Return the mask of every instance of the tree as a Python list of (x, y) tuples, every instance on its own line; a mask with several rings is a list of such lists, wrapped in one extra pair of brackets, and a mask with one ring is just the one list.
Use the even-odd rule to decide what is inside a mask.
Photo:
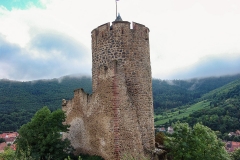
[(160, 145), (163, 145), (164, 143), (165, 138), (165, 134), (162, 132), (158, 132), (155, 136), (155, 142)]
[(62, 140), (61, 136), (61, 132), (67, 132), (70, 125), (64, 125), (63, 123), (66, 117), (64, 112), (59, 109), (55, 111), (51, 112), (47, 107), (43, 107), (43, 108), (36, 112), (36, 113), (33, 117), (29, 123), (23, 125), (19, 130), (19, 135), (16, 141), (17, 146), (17, 150), (16, 152), (17, 156), (22, 157), (37, 159), (44, 160), (61, 160), (65, 158), (69, 154), (73, 151), (72, 147), (69, 140), (67, 139)]
[(233, 141), (239, 142), (240, 140), (239, 136), (234, 136)]
[(165, 141), (165, 143), (166, 147), (170, 149), (170, 151), (169, 155), (173, 157), (173, 160), (193, 160), (191, 159), (198, 160), (213, 160), (211, 159), (218, 160), (230, 160), (229, 154), (225, 151), (224, 147), (224, 143), (221, 142), (217, 137), (214, 131), (213, 131), (209, 128), (199, 123), (198, 123), (191, 128), (187, 123), (182, 123), (178, 122), (173, 125), (174, 133), (168, 137)]
[(235, 151), (231, 153), (230, 155), (232, 159), (233, 160), (240, 160), (240, 148), (237, 148), (239, 149), (233, 150)]
[(4, 150), (4, 152), (0, 153), (0, 160), (16, 160), (15, 155), (15, 151), (14, 151), (9, 147), (5, 147)]
[(6, 142), (5, 141), (5, 139), (4, 138), (0, 138), (0, 143)]

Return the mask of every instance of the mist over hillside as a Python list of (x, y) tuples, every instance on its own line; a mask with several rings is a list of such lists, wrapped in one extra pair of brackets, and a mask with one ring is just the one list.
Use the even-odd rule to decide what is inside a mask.
[[(85, 92), (92, 93), (92, 81), (91, 77), (82, 76), (76, 75), (71, 75), (52, 79), (39, 80), (22, 82), (3, 79), (0, 80), (0, 131), (16, 130), (23, 124), (28, 122), (35, 112), (44, 106), (48, 106), (51, 110), (55, 110), (61, 107), (62, 99), (70, 100), (73, 96), (73, 91), (79, 88), (83, 88)], [(202, 95), (207, 93), (213, 90), (229, 83), (237, 79), (240, 79), (240, 74), (232, 75), (226, 76), (184, 80), (161, 80), (153, 78), (152, 82), (153, 94), (153, 101), (155, 114), (159, 114), (164, 111), (172, 108), (179, 107), (183, 105), (195, 103)]]

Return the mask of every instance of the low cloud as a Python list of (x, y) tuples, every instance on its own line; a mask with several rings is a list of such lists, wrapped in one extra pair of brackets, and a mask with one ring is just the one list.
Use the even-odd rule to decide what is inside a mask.
[(172, 75), (171, 79), (186, 79), (203, 77), (220, 76), (225, 75), (229, 75), (236, 74), (240, 73), (240, 56), (237, 56), (225, 54), (224, 55), (217, 57), (206, 57), (199, 60), (196, 64), (189, 66), (185, 68), (179, 69), (178, 73)]
[(83, 59), (87, 57), (87, 49), (81, 44), (72, 38), (66, 35), (52, 31), (47, 31), (43, 33), (38, 33), (37, 35), (32, 38), (29, 46), (31, 50), (37, 50), (41, 53), (39, 54), (45, 54), (46, 57), (50, 56), (51, 57), (52, 57), (51, 54), (58, 56), (58, 55), (67, 59), (72, 59), (81, 58)]
[(69, 74), (75, 74), (77, 73), (86, 75), (90, 75), (91, 69), (90, 61), (91, 63), (90, 55), (89, 51), (82, 45), (75, 41), (69, 37), (59, 33), (45, 32), (40, 34), (39, 34), (30, 41), (29, 46), (24, 49), (17, 45), (9, 43), (3, 36), (0, 36), (0, 50), (1, 48), (0, 57), (0, 64), (1, 68), (8, 71), (6, 72), (1, 71), (1, 77), (5, 77), (11, 79), (24, 80), (43, 79), (63, 76)]

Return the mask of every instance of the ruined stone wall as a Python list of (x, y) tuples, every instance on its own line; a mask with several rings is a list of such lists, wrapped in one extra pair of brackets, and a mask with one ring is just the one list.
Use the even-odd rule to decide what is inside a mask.
[(151, 73), (149, 43), (149, 29), (141, 24), (133, 23), (133, 29), (130, 28), (130, 23), (123, 21), (115, 22), (111, 25), (108, 23), (98, 27), (92, 31), (92, 71), (93, 91), (93, 95), (88, 95), (82, 90), (75, 90), (73, 99), (69, 101), (63, 101), (63, 109), (67, 114), (67, 123), (71, 125), (70, 132), (64, 136), (70, 139), (72, 144), (76, 150), (76, 153), (80, 153), (96, 154), (108, 159), (119, 159), (125, 154), (130, 154), (137, 158), (142, 155), (147, 154), (147, 150), (154, 150), (154, 132), (153, 109)]

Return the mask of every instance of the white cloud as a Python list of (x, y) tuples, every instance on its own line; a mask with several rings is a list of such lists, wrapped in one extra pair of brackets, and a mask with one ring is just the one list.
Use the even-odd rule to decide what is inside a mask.
[(8, 74), (10, 73), (15, 69), (11, 68), (13, 67), (8, 64), (3, 62), (1, 62), (0, 65), (0, 79), (5, 78), (5, 79), (9, 79), (12, 77)]
[[(240, 21), (240, 0), (231, 0), (227, 1), (223, 0), (199, 0), (195, 1), (189, 0), (171, 0), (167, 1), (163, 0), (153, 0), (149, 1), (145, 0), (133, 0), (129, 1), (123, 0), (119, 0), (118, 5), (123, 20), (139, 22), (150, 28), (150, 39), (152, 72), (154, 78), (170, 78), (182, 71), (182, 69), (201, 64), (202, 59), (210, 55), (215, 56), (225, 56), (234, 55), (240, 58)], [(28, 6), (28, 8), (23, 10), (15, 8), (10, 11), (1, 6), (0, 9), (0, 34), (4, 36), (6, 41), (16, 45), (23, 50), (22, 54), (30, 56), (32, 60), (41, 62), (43, 59), (48, 60), (58, 59), (62, 64), (66, 59), (72, 67), (63, 66), (67, 68), (62, 74), (66, 74), (76, 72), (82, 73), (82, 72), (90, 74), (91, 58), (91, 31), (98, 26), (105, 23), (114, 21), (115, 17), (115, 0), (94, 0), (90, 1), (68, 0), (40, 0), (44, 7), (38, 8), (32, 5)], [(66, 58), (66, 50), (61, 47), (63, 42), (55, 44), (52, 42), (47, 42), (55, 48), (46, 49), (47, 43), (44, 43), (44, 39), (40, 39), (41, 44), (45, 46), (45, 50), (38, 47), (36, 43), (33, 45), (36, 39), (51, 32), (58, 35), (63, 38), (67, 38), (67, 41), (72, 41), (67, 45), (67, 49), (76, 48), (72, 53), (67, 52), (68, 56)], [(79, 53), (79, 59), (71, 58), (71, 55), (75, 57)], [(82, 67), (78, 71), (76, 67)], [(61, 72), (57, 68), (55, 72)], [(77, 49), (76, 45), (82, 47)], [(27, 78), (34, 78), (32, 75)], [(1, 74), (0, 78), (5, 78)], [(54, 76), (61, 75), (56, 73)], [(59, 48), (56, 46), (61, 44)], [(41, 78), (42, 74), (37, 78)], [(72, 47), (71, 42), (74, 44)]]

